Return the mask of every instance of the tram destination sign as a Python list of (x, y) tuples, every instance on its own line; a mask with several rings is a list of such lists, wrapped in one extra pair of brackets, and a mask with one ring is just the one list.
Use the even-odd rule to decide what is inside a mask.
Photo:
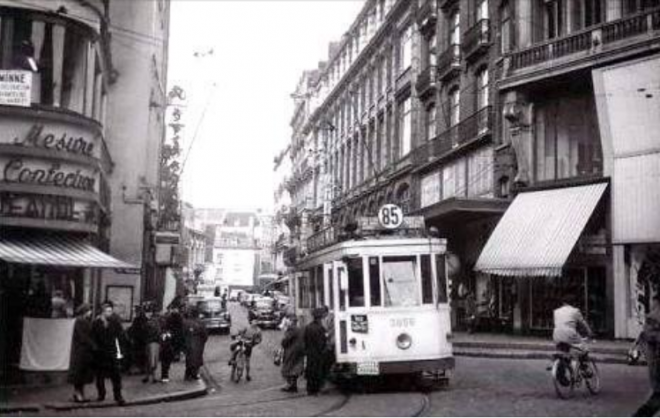
[[(377, 217), (362, 217), (358, 219), (358, 229), (363, 233), (370, 233), (381, 232), (384, 230), (393, 230), (393, 228), (385, 228)], [(418, 230), (420, 231), (425, 229), (425, 224), (423, 216), (403, 216), (399, 226), (394, 230)]]

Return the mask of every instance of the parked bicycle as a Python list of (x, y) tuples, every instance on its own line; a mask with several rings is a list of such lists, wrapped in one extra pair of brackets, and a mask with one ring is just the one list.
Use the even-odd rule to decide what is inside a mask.
[(600, 378), (598, 369), (594, 360), (590, 358), (588, 349), (575, 345), (560, 343), (557, 346), (557, 351), (553, 356), (553, 362), (551, 368), (551, 372), (556, 393), (559, 398), (566, 399), (572, 396), (576, 387), (579, 388), (584, 383), (586, 388), (591, 394), (596, 395), (600, 390)]

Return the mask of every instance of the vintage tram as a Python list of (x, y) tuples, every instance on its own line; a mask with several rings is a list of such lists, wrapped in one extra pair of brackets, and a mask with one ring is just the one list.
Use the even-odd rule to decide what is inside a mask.
[(297, 313), (308, 319), (313, 308), (328, 306), (334, 320), (334, 332), (336, 363), (334, 367), (335, 375), (347, 377), (400, 374), (433, 376), (447, 378), (449, 370), (454, 368), (451, 340), (450, 308), (448, 299), (449, 287), (446, 271), (446, 240), (430, 236), (424, 228), (423, 219), (408, 218), (394, 231), (380, 227), (374, 218), (364, 218), (355, 232), (340, 238), (331, 228), (311, 237), (308, 241), (309, 253), (296, 262), (296, 273), (291, 276), (291, 291)]

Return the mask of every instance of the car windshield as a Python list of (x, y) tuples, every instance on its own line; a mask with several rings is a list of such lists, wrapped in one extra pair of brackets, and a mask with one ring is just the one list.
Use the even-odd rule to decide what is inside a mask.
[(222, 305), (221, 301), (217, 300), (213, 300), (211, 301), (202, 301), (198, 303), (198, 307), (200, 310), (207, 311), (218, 311), (222, 309)]

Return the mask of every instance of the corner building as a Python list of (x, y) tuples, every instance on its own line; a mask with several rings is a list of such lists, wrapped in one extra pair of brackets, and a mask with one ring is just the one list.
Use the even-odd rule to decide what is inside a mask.
[[(140, 148), (146, 138), (113, 123), (129, 100), (115, 94), (133, 79), (141, 77), (140, 71), (130, 71), (123, 63), (115, 43), (138, 43), (137, 37), (127, 40), (111, 33), (124, 27), (117, 10), (127, 7), (128, 2), (94, 0), (22, 1), (2, 0), (0, 4), (0, 173), (0, 335), (0, 378), (5, 382), (25, 382), (26, 372), (64, 372), (68, 367), (73, 312), (82, 302), (94, 305), (112, 298), (122, 319), (130, 319), (133, 305), (139, 302), (140, 275), (114, 289), (105, 279), (104, 272), (138, 271), (141, 261), (117, 250), (115, 227), (131, 228), (116, 204), (118, 178), (128, 177), (120, 149), (122, 141), (129, 138)], [(154, 13), (160, 8), (167, 15), (167, 1), (136, 2), (149, 6), (140, 13)], [(155, 149), (134, 165), (157, 159), (161, 135), (154, 134)], [(134, 127), (146, 125), (141, 116), (123, 113)], [(142, 104), (149, 109), (147, 97)]]

